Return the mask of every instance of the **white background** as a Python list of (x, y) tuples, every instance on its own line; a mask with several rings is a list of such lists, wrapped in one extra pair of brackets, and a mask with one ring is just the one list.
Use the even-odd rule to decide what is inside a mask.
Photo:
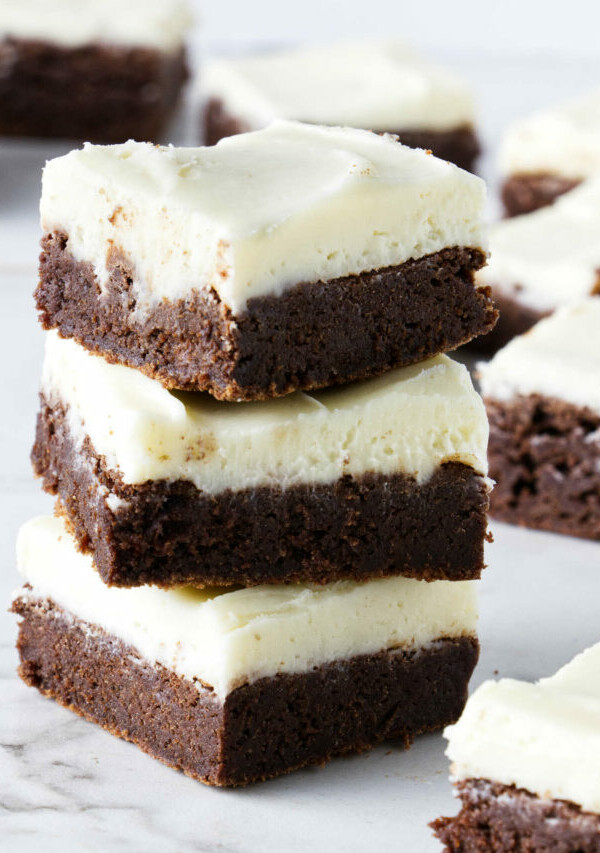
[(192, 0), (207, 37), (219, 39), (273, 39), (296, 40), (400, 35), (425, 47), (462, 52), (482, 49), (488, 52), (563, 53), (567, 51), (576, 56), (597, 54), (600, 17), (600, 5), (594, 0), (409, 0), (269, 0)]
[[(0, 142), (0, 363), (2, 390), (0, 401), (0, 519), (0, 815), (3, 849), (19, 853), (65, 851), (229, 851), (239, 853), (274, 851), (434, 853), (438, 849), (426, 822), (455, 810), (441, 735), (422, 737), (407, 754), (393, 745), (241, 791), (215, 791), (189, 780), (25, 688), (15, 676), (14, 619), (2, 613), (18, 580), (14, 567), (14, 541), (18, 525), (34, 513), (51, 511), (52, 502), (32, 479), (28, 458), (33, 435), (42, 342), (31, 297), (35, 284), (39, 234), (37, 220), (40, 170), (45, 159), (69, 149), (67, 144)], [(390, 35), (409, 36), (436, 60), (453, 66), (471, 81), (479, 99), (482, 136), (488, 155), (482, 164), (494, 197), (493, 153), (503, 128), (517, 115), (600, 84), (600, 62), (597, 57), (598, 14), (589, 3), (450, 3), (317, 2), (309, 0), (294, 4), (279, 2), (203, 3), (204, 39), (211, 49), (229, 47), (233, 35), (239, 48), (248, 48), (248, 38), (264, 40)], [(472, 684), (497, 674), (532, 679), (549, 674), (599, 637), (600, 545), (493, 524), (496, 543), (488, 549), (488, 566), (481, 584), (481, 659)], [(195, 123), (189, 119), (171, 138), (191, 142)]]

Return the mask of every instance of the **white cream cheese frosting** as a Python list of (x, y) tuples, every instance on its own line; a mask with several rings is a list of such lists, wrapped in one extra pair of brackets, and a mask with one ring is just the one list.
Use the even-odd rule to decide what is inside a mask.
[(568, 800), (591, 812), (600, 812), (600, 643), (585, 651), (551, 677), (533, 684), (511, 679), (484, 682), (470, 698), (459, 722), (446, 728), (444, 733), (448, 741), (447, 755), (452, 763), (451, 773), (454, 779), (482, 778), (525, 789), (543, 798)]
[(562, 308), (548, 318), (541, 321), (525, 334), (515, 338), (486, 364), (478, 364), (483, 397), (499, 400), (508, 400), (518, 395), (538, 394), (559, 399), (600, 413), (600, 297), (590, 297), (574, 305)]
[(160, 301), (188, 298), (194, 290), (213, 289), (234, 313), (244, 309), (249, 298), (280, 293), (299, 282), (323, 281), (402, 263), (452, 246), (485, 247), (481, 222), (485, 191), (482, 180), (430, 155), (398, 144), (393, 138), (346, 128), (328, 128), (278, 121), (262, 131), (224, 139), (216, 146), (201, 148), (162, 147), (133, 142), (112, 146), (89, 145), (49, 162), (44, 171), (41, 204), (42, 227), (45, 232), (60, 230), (68, 235), (67, 249), (77, 260), (92, 262), (101, 289), (107, 282), (106, 256), (113, 246), (121, 250), (133, 265), (137, 312)]
[(248, 125), (249, 129), (259, 129), (275, 119), (292, 119), (326, 125), (345, 125), (379, 131), (426, 129), (441, 131), (472, 124), (474, 119), (473, 97), (467, 86), (449, 70), (431, 66), (404, 43), (398, 41), (345, 43), (297, 48), (238, 58), (216, 60), (206, 65), (200, 80), (201, 92), (207, 97), (221, 100), (228, 112)]
[(33, 40), (52, 43), (65, 48), (73, 48), (93, 44), (148, 47), (168, 52), (179, 49), (191, 24), (191, 14), (188, 0), (98, 0), (3, 0), (0, 4), (0, 40), (9, 38)]
[(109, 588), (102, 583), (89, 556), (78, 551), (62, 520), (44, 515), (28, 521), (19, 532), (17, 547), (18, 567), (23, 578), (33, 589), (19, 592), (32, 600), (50, 599), (74, 617), (87, 621), (135, 648), (143, 659), (166, 666), (181, 676), (211, 685), (222, 700), (235, 686), (280, 673), (300, 673), (330, 662), (391, 649), (419, 649), (441, 638), (475, 637), (477, 618), (476, 582), (420, 581), (403, 578), (378, 579), (361, 583), (346, 581), (323, 585), (298, 585), (264, 586), (226, 591), (217, 588), (166, 590), (153, 587), (130, 589)]
[(600, 171), (600, 88), (581, 97), (564, 104), (542, 111), (513, 124), (507, 132), (501, 146), (499, 161), (500, 170), (504, 175), (535, 173), (554, 173), (569, 179), (582, 180)]
[(358, 476), (366, 472), (389, 474), (401, 472), (414, 476), (419, 483), (425, 482), (444, 461), (461, 461), (485, 476), (488, 425), (483, 402), (474, 389), (466, 368), (442, 355), (419, 364), (390, 371), (381, 377), (308, 395), (300, 392), (275, 400), (252, 403), (216, 402), (209, 394), (172, 392), (133, 368), (110, 364), (53, 331), (47, 337), (41, 389), (50, 403), (66, 405), (70, 434), (80, 443), (88, 435), (97, 454), (103, 455), (109, 468), (119, 472), (126, 484), (162, 479), (187, 479), (206, 493), (260, 486), (332, 482), (345, 474)]
[(489, 234), (491, 256), (487, 266), (477, 272), (478, 283), (492, 285), (495, 293), (503, 294), (530, 308), (540, 312), (549, 311), (587, 296), (598, 286), (600, 265), (600, 177), (588, 180), (570, 192), (558, 198), (554, 204), (524, 215), (503, 220), (491, 226)]

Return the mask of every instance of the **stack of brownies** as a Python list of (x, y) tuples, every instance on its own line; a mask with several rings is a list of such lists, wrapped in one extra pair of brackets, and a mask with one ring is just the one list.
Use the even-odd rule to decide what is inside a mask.
[(33, 463), (47, 491), (57, 495), (58, 516), (33, 519), (19, 533), (18, 558), (25, 585), (12, 605), (20, 617), (21, 675), (27, 683), (190, 776), (215, 785), (242, 785), (396, 737), (408, 745), (414, 736), (458, 719), (478, 652), (476, 586), (482, 567), (488, 502), (486, 414), (465, 368), (442, 354), (491, 329), (497, 316), (486, 287), (475, 284), (474, 272), (486, 262), (481, 226), (484, 191), (481, 180), (428, 154), (366, 131), (278, 122), (261, 131), (232, 137), (211, 148), (181, 149), (132, 142), (112, 147), (86, 146), (46, 165), (41, 206), (44, 235), (37, 303), (48, 335)]

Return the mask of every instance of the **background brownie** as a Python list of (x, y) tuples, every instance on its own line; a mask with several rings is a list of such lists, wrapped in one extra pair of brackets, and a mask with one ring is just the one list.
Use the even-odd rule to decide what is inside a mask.
[(44, 4), (36, 0), (20, 0), (0, 10), (0, 64), (3, 70), (0, 80), (0, 135), (68, 138), (104, 142), (122, 142), (128, 139), (156, 140), (162, 132), (175, 107), (187, 74), (183, 39), (189, 23), (189, 14), (184, 0), (135, 0), (124, 5), (113, 0), (81, 0), (74, 14), (72, 3), (57, 0)]
[(577, 851), (596, 853), (600, 850), (600, 792), (597, 773), (600, 738), (600, 645), (595, 645), (576, 657), (552, 676), (533, 684), (508, 678), (486, 682), (471, 696), (459, 721), (445, 730), (452, 775), (462, 807), (457, 816), (437, 819), (432, 826), (448, 851), (504, 851), (525, 850), (537, 853)]
[(482, 386), (490, 423), (489, 459), (491, 476), (496, 482), (491, 503), (491, 512), (497, 518), (516, 524), (600, 540), (600, 445), (597, 439), (600, 429), (600, 299), (593, 297), (563, 309), (537, 324), (527, 335), (516, 338), (487, 365), (480, 365)]
[(502, 199), (508, 216), (526, 214), (553, 203), (562, 194), (567, 193), (583, 181), (600, 173), (600, 90), (595, 90), (582, 97), (548, 109), (516, 122), (506, 131), (501, 147), (499, 167), (503, 176)]
[(491, 333), (473, 341), (471, 348), (493, 353), (516, 335), (524, 333), (538, 321), (562, 306), (570, 304), (592, 294), (600, 294), (600, 178), (592, 178), (548, 207), (538, 211), (496, 223), (490, 230), (490, 261), (477, 274), (478, 283), (491, 287), (500, 318)]
[(200, 94), (205, 100), (202, 119), (204, 144), (212, 145), (225, 137), (262, 128), (275, 119), (286, 118), (319, 124), (348, 126), (396, 134), (404, 145), (431, 150), (436, 156), (472, 171), (480, 147), (474, 128), (475, 113), (472, 95), (465, 84), (447, 70), (429, 65), (403, 42), (384, 41), (295, 48), (209, 63), (200, 82)]
[(514, 174), (504, 180), (501, 190), (501, 196), (506, 215), (510, 217), (528, 214), (554, 203), (557, 198), (570, 191), (581, 183), (581, 179), (567, 178), (553, 173), (534, 173)]

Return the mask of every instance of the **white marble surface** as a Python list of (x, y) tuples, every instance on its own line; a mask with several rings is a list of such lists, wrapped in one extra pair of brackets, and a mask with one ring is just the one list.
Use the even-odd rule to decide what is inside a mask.
[[(401, 851), (420, 853), (439, 850), (426, 822), (455, 808), (448, 782), (442, 739), (438, 734), (421, 738), (407, 754), (393, 745), (241, 791), (213, 791), (158, 764), (133, 747), (93, 727), (22, 685), (15, 676), (14, 618), (3, 612), (18, 581), (14, 567), (14, 542), (17, 525), (33, 514), (51, 509), (51, 502), (32, 479), (28, 459), (33, 431), (41, 348), (32, 299), (38, 250), (37, 207), (40, 168), (45, 158), (60, 152), (61, 145), (0, 143), (0, 307), (3, 325), (0, 347), (3, 395), (0, 440), (5, 455), (0, 477), (0, 546), (2, 555), (0, 637), (0, 848), (12, 851), (89, 851), (283, 851)], [(600, 545), (495, 525), (496, 542), (488, 549), (489, 567), (481, 584), (481, 659), (473, 684), (496, 673), (530, 679), (549, 674), (587, 645), (599, 640)], [(600, 62), (561, 58), (535, 63), (527, 57), (480, 55), (447, 57), (476, 83), (481, 98), (485, 140), (491, 150), (505, 121), (536, 106), (595, 85), (600, 81)], [(189, 138), (189, 124), (178, 131), (178, 139)]]

